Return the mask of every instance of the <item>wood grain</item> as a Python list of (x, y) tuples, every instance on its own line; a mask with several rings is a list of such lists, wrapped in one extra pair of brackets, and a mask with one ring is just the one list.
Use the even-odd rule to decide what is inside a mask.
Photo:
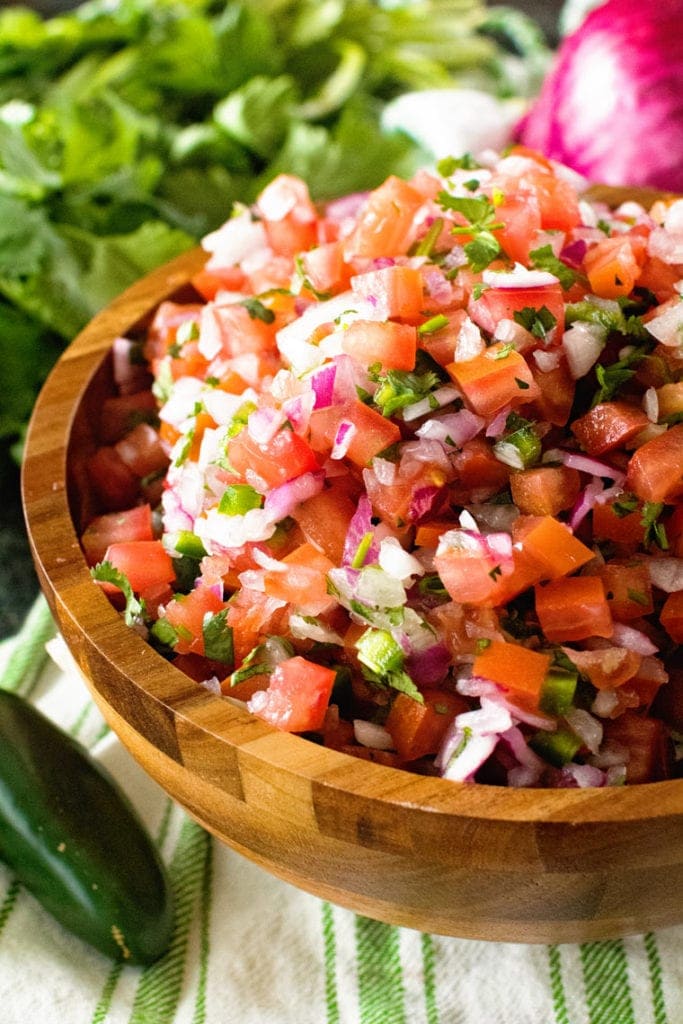
[(161, 299), (177, 294), (205, 259), (196, 249), (137, 283), (95, 319), (70, 346), (50, 376), (36, 406), (28, 433), (22, 483), (26, 520), (38, 576), (58, 624), (104, 716), (145, 770), (216, 837), (287, 881), (371, 917), (428, 931), (466, 937), (525, 942), (574, 941), (618, 936), (683, 922), (683, 779), (609, 790), (515, 790), (452, 783), (367, 763), (274, 730), (227, 701), (210, 694), (166, 662), (126, 626), (90, 578), (77, 538), (77, 526), (93, 506), (83, 459), (96, 446), (96, 410), (113, 388), (109, 352), (113, 339), (143, 322)]

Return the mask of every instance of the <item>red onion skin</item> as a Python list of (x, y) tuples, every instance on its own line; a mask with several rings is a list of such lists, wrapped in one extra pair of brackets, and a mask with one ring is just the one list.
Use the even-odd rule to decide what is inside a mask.
[(683, 192), (683, 50), (679, 36), (683, 17), (683, 0), (658, 0), (646, 4), (639, 0), (610, 0), (590, 12), (580, 27), (563, 41), (535, 104), (516, 128), (516, 138), (523, 144), (569, 166), (590, 180), (610, 185), (646, 186), (678, 192)]

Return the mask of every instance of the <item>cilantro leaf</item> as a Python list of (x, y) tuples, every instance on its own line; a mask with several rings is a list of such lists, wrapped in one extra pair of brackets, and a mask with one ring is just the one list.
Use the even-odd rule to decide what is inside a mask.
[(228, 610), (227, 608), (215, 614), (205, 616), (202, 629), (204, 642), (205, 656), (209, 659), (227, 664), (232, 664), (234, 659), (233, 636), (233, 631), (226, 621)]
[(659, 518), (664, 510), (664, 504), (659, 502), (644, 502), (642, 510), (641, 524), (644, 528), (644, 538), (643, 542), (645, 546), (652, 544), (656, 545), (663, 550), (668, 550), (669, 546), (668, 538), (664, 524), (659, 522)]
[(575, 282), (577, 278), (576, 272), (569, 267), (558, 257), (555, 254), (550, 244), (548, 244), (532, 251), (529, 254), (531, 266), (537, 269), (546, 271), (558, 278), (563, 289), (568, 290)]
[(132, 625), (144, 618), (145, 610), (145, 602), (136, 597), (128, 578), (124, 573), (114, 567), (110, 561), (103, 561), (90, 569), (91, 576), (95, 581), (111, 583), (120, 589), (125, 598), (124, 618), (127, 625)]
[(549, 333), (557, 324), (557, 319), (545, 305), (539, 308), (531, 307), (526, 307), (513, 313), (513, 317), (514, 321), (522, 326), (535, 337), (542, 340), (546, 338)]
[(388, 417), (393, 415), (400, 410), (426, 397), (442, 383), (439, 376), (431, 370), (421, 373), (410, 371), (389, 370), (383, 374), (375, 372), (370, 377), (379, 384), (372, 399), (384, 416)]

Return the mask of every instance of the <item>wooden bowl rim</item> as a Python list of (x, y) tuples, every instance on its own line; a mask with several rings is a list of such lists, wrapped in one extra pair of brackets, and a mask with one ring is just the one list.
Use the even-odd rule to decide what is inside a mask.
[[(28, 431), (22, 468), (22, 497), (27, 533), (49, 603), (66, 613), (84, 638), (99, 645), (100, 652), (136, 689), (145, 690), (134, 674), (137, 666), (155, 659), (165, 676), (169, 692), (188, 693), (188, 678), (149, 647), (123, 620), (91, 580), (68, 505), (66, 489), (66, 454), (76, 410), (92, 379), (106, 357), (116, 336), (123, 335), (155, 306), (181, 288), (205, 262), (207, 254), (197, 246), (136, 282), (93, 318), (66, 349), (50, 373), (35, 405)], [(555, 825), (653, 820), (683, 814), (683, 779), (607, 788), (563, 789), (511, 788), (456, 782), (372, 763), (315, 744), (295, 735), (283, 733), (259, 721), (249, 745), (250, 754), (272, 765), (279, 762), (283, 771), (358, 797), (433, 814), (503, 822), (549, 822)], [(246, 712), (195, 683), (194, 699), (163, 705), (173, 716), (182, 717), (204, 733), (230, 745), (219, 729), (206, 724), (213, 711), (219, 711), (222, 722), (255, 720)], [(45, 524), (59, 525), (58, 535), (69, 539), (66, 548), (56, 559)], [(54, 416), (52, 409), (57, 400), (68, 413), (63, 419)], [(45, 456), (50, 456), (54, 479), (45, 479)], [(116, 652), (124, 637), (125, 657)], [(89, 611), (75, 614), (74, 604)], [(601, 186), (600, 199), (610, 192)]]

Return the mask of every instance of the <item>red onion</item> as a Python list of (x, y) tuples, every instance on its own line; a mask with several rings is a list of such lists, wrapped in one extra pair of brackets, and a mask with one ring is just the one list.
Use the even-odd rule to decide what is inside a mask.
[(620, 623), (615, 623), (612, 639), (615, 643), (636, 653), (644, 656), (656, 654), (658, 649), (646, 634), (630, 626)]
[(321, 491), (324, 485), (325, 475), (324, 470), (318, 470), (303, 474), (298, 477), (270, 490), (266, 495), (264, 503), (264, 510), (274, 522), (278, 522), (290, 515), (297, 505)]
[(625, 478), (625, 473), (595, 459), (578, 453), (566, 451), (562, 453), (562, 462), (568, 467), (573, 468), (579, 471), (588, 473), (595, 477), (602, 478), (607, 478), (622, 483)]
[(683, 18), (683, 0), (659, 0), (645, 4), (640, 0), (609, 0), (590, 13), (577, 30), (564, 40), (538, 99), (515, 132), (521, 142), (573, 168), (591, 180), (613, 185), (645, 185), (678, 192), (683, 192), (683, 93), (681, 83), (683, 51), (680, 42), (680, 28)]
[(330, 451), (330, 458), (334, 460), (342, 460), (347, 454), (352, 441), (357, 431), (356, 425), (347, 420), (341, 420), (337, 429), (333, 444)]
[(334, 388), (337, 367), (335, 361), (325, 364), (311, 375), (310, 381), (312, 389), (315, 395), (315, 401), (314, 408), (322, 408), (330, 406), (333, 402)]
[[(351, 519), (344, 544), (342, 563), (345, 566), (350, 566), (363, 539), (368, 533), (374, 534), (374, 527), (372, 523), (372, 507), (369, 499), (366, 494), (362, 494), (359, 499), (356, 511)], [(365, 556), (364, 564), (376, 563), (379, 555), (379, 545), (373, 540)]]

